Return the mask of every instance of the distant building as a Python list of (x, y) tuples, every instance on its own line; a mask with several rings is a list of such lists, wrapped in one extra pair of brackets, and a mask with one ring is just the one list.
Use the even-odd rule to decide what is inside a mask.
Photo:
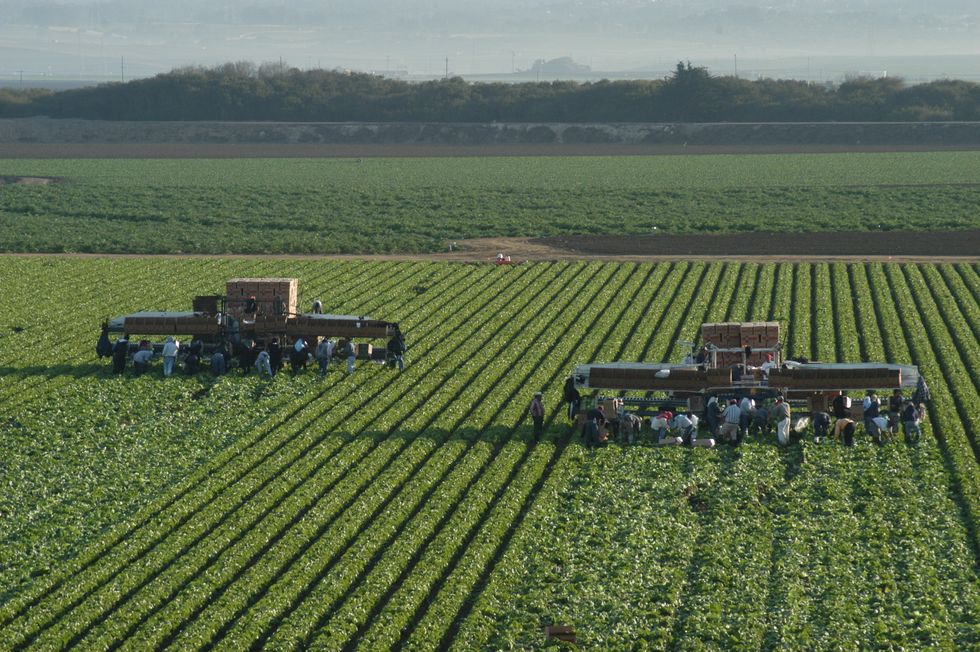
[(550, 60), (537, 59), (533, 64), (529, 72), (535, 73), (541, 75), (563, 77), (587, 74), (591, 72), (591, 66), (575, 63), (571, 57), (562, 57)]

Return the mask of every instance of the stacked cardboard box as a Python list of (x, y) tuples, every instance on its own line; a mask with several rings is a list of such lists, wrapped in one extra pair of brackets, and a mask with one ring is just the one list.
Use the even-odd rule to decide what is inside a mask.
[[(748, 345), (753, 351), (746, 360), (751, 366), (758, 366), (766, 361), (767, 352), (754, 350), (765, 348), (775, 348), (779, 342), (779, 322), (725, 322), (703, 324), (701, 333), (703, 342), (722, 349), (743, 349)], [(743, 355), (738, 352), (717, 353), (718, 367), (726, 367), (743, 362)]]
[(293, 314), (297, 313), (298, 297), (298, 279), (292, 278), (238, 278), (229, 280), (226, 285), (226, 291), (228, 299), (227, 311), (237, 317), (241, 317), (246, 300), (250, 297), (255, 297), (257, 308), (257, 315), (276, 315), (276, 302), (281, 302), (282, 307), (286, 313)]

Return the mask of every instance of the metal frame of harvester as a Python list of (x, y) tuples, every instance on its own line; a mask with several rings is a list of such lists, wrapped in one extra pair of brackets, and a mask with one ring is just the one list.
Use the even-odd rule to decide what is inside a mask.
[[(246, 346), (251, 342), (265, 345), (274, 340), (282, 344), (302, 337), (312, 348), (321, 338), (364, 339), (391, 338), (398, 330), (398, 324), (362, 316), (308, 313), (297, 312), (298, 280), (291, 278), (239, 278), (228, 280), (225, 295), (195, 296), (192, 311), (141, 311), (107, 319), (103, 324), (103, 333), (119, 333), (128, 336), (170, 336), (179, 335), (199, 338), (208, 350), (230, 345), (235, 348)], [(377, 352), (383, 356), (384, 348), (375, 351), (368, 343), (357, 346), (358, 358), (373, 358)]]
[[(744, 322), (740, 323), (702, 324), (701, 334), (706, 353), (703, 363), (694, 362), (692, 342), (681, 343), (691, 348), (691, 352), (682, 363), (634, 363), (620, 362), (576, 365), (573, 376), (577, 389), (615, 392), (622, 397), (624, 405), (638, 408), (639, 412), (646, 413), (645, 407), (667, 405), (701, 412), (708, 396), (715, 395), (719, 400), (747, 396), (757, 399), (766, 399), (781, 395), (797, 407), (808, 411), (827, 410), (832, 399), (843, 392), (858, 390), (915, 389), (919, 379), (919, 369), (913, 365), (871, 362), (857, 363), (829, 363), (783, 360), (778, 322)], [(773, 356), (773, 366), (766, 376), (759, 368), (768, 354)], [(855, 401), (851, 409), (854, 416), (860, 417), (860, 401)], [(626, 396), (626, 392), (644, 392), (642, 397)], [(607, 397), (597, 394), (594, 399), (601, 401)]]

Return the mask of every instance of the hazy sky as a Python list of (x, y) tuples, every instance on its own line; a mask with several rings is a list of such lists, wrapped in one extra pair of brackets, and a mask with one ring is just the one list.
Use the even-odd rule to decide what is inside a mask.
[(17, 75), (96, 79), (145, 76), (186, 64), (211, 64), (234, 60), (268, 61), (280, 59), (297, 67), (345, 68), (411, 76), (441, 76), (446, 71), (464, 76), (503, 75), (531, 68), (534, 60), (566, 57), (591, 68), (595, 76), (662, 75), (681, 58), (708, 66), (715, 72), (748, 76), (801, 77), (830, 79), (847, 74), (890, 74), (922, 79), (946, 75), (980, 80), (980, 0), (592, 0), (357, 0), (0, 0), (0, 76), (9, 80)]

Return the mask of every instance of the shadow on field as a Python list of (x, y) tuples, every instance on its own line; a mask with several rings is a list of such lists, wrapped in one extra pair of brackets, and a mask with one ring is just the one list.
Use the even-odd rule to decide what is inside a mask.
[(18, 379), (24, 379), (40, 377), (49, 379), (63, 377), (81, 378), (92, 375), (111, 375), (111, 365), (107, 365), (93, 362), (74, 365), (62, 364), (47, 366), (40, 365), (24, 366), (0, 366), (0, 378), (12, 377)]

